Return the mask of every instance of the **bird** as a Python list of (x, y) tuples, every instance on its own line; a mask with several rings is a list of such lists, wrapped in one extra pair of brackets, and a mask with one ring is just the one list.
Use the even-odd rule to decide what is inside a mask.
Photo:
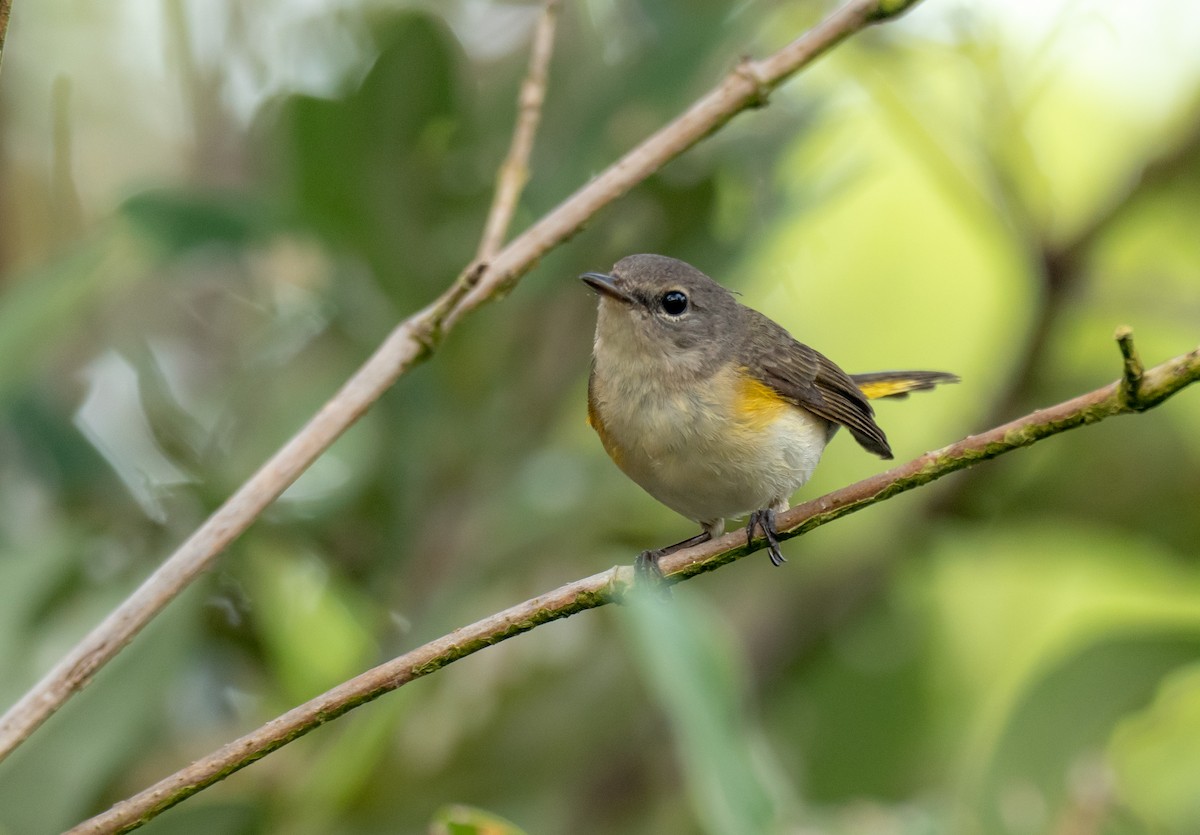
[(588, 392), (588, 420), (610, 458), (630, 478), (660, 503), (700, 525), (701, 533), (667, 548), (642, 551), (635, 565), (662, 577), (657, 562), (662, 556), (722, 535), (727, 519), (747, 517), (747, 542), (761, 530), (772, 564), (784, 564), (775, 515), (788, 507), (791, 496), (809, 481), (833, 435), (843, 426), (864, 449), (886, 460), (894, 456), (869, 400), (896, 397), (960, 380), (955, 374), (935, 371), (891, 371), (849, 375), (825, 355), (799, 341), (766, 315), (740, 303), (732, 292), (692, 265), (664, 255), (638, 254), (620, 259), (609, 272), (589, 272), (579, 276), (599, 297)]

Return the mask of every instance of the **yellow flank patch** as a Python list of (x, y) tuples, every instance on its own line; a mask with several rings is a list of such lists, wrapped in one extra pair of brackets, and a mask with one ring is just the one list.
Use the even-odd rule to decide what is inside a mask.
[(763, 431), (778, 419), (783, 411), (792, 405), (775, 390), (750, 375), (747, 369), (741, 368), (738, 375), (739, 379), (736, 392), (735, 412), (743, 428), (753, 431)]
[(895, 379), (871, 381), (859, 384), (859, 388), (868, 399), (876, 399), (903, 394), (912, 391), (931, 387), (928, 382), (914, 379), (901, 379)]

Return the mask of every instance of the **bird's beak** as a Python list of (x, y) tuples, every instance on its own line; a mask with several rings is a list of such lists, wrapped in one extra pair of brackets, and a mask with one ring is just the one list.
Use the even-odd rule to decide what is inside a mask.
[(581, 275), (580, 279), (600, 294), (618, 301), (628, 304), (633, 304), (635, 300), (631, 295), (617, 284), (615, 276), (596, 272), (589, 272)]

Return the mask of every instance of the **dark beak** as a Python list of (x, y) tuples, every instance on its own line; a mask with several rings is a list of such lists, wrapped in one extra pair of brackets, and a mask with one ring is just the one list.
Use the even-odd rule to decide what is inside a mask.
[(628, 292), (618, 286), (616, 278), (612, 275), (594, 272), (589, 272), (580, 276), (581, 280), (602, 295), (627, 304), (632, 304), (636, 301)]

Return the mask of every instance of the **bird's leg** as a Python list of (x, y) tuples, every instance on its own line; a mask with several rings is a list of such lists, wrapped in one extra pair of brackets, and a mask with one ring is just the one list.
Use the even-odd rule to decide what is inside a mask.
[(772, 564), (778, 567), (787, 561), (782, 554), (776, 528), (776, 511), (772, 508), (763, 508), (750, 514), (746, 530), (748, 544), (754, 539), (756, 526), (761, 530), (768, 545), (767, 549)]
[(634, 567), (637, 578), (662, 583), (663, 575), (658, 563), (661, 558), (682, 549), (708, 541), (713, 537), (708, 528), (694, 536), (661, 549), (657, 549), (642, 551), (635, 560)]

